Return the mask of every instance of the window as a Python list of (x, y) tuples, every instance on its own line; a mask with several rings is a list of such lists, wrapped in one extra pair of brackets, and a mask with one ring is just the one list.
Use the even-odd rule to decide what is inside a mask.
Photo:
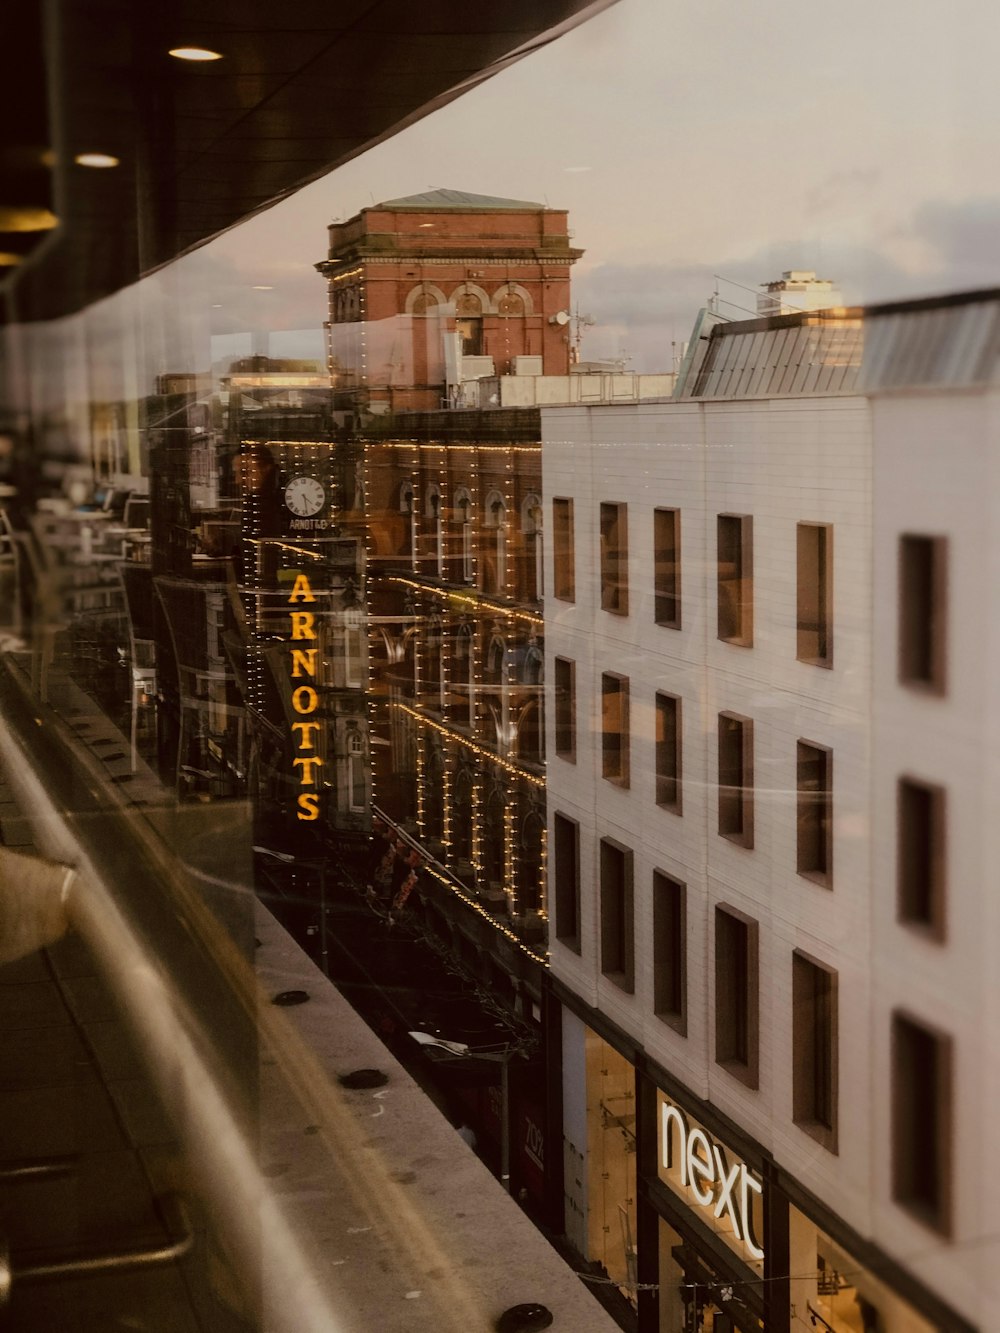
[(928, 1226), (947, 1236), (951, 1229), (951, 1130), (952, 1040), (897, 1012), (892, 1019), (892, 1183), (894, 1199)]
[(367, 808), (366, 749), (363, 735), (353, 730), (348, 736), (349, 782), (349, 807), (351, 811), (363, 811)]
[(793, 958), (793, 1118), (796, 1124), (833, 1153), (837, 1150), (838, 1054), (837, 973), (803, 953), (795, 950)]
[(749, 719), (728, 713), (720, 713), (718, 725), (718, 830), (720, 835), (746, 848), (752, 848), (754, 844), (753, 799), (753, 722)]
[(600, 503), (601, 606), (604, 610), (623, 616), (628, 614), (628, 568), (627, 505), (618, 503)]
[(654, 1012), (682, 1035), (687, 1034), (686, 992), (686, 885), (659, 871), (653, 873), (653, 940)]
[(796, 530), (797, 548), (797, 657), (799, 661), (823, 667), (833, 667), (832, 586), (832, 554), (833, 526), (813, 523), (799, 523)]
[(657, 692), (656, 697), (655, 775), (657, 804), (678, 814), (682, 811), (681, 769), (682, 765), (681, 736), (681, 700), (675, 696)]
[(756, 922), (731, 908), (718, 905), (715, 910), (715, 1023), (716, 1061), (749, 1087), (758, 1087), (758, 927)]
[(555, 747), (557, 756), (575, 763), (576, 755), (576, 705), (575, 682), (575, 662), (569, 659), (555, 657)]
[(553, 865), (555, 920), (555, 937), (576, 952), (581, 953), (580, 926), (580, 893), (579, 826), (576, 821), (559, 812), (554, 813), (554, 861)]
[(634, 989), (633, 892), (632, 867), (632, 852), (611, 839), (602, 839), (600, 847), (601, 951), (601, 967), (604, 974), (623, 990), (632, 993)]
[(681, 517), (679, 509), (654, 509), (654, 586), (655, 602), (654, 607), (655, 621), (659, 625), (675, 629), (681, 629)]
[(832, 752), (827, 748), (804, 741), (797, 742), (797, 872), (823, 886), (832, 888)]
[(617, 785), (628, 788), (630, 775), (629, 704), (629, 678), (612, 673), (604, 673), (602, 677), (602, 776)]
[(718, 591), (718, 639), (749, 648), (753, 642), (753, 578), (752, 555), (752, 516), (718, 515), (717, 522)]
[(901, 682), (926, 688), (936, 693), (944, 693), (946, 662), (946, 614), (947, 544), (945, 539), (925, 536), (905, 535), (900, 538), (899, 565), (900, 618), (899, 623), (899, 677)]
[(942, 788), (907, 778), (900, 778), (897, 791), (897, 900), (899, 921), (928, 929), (935, 938), (943, 940), (945, 932), (945, 793)]
[(568, 498), (556, 498), (552, 500), (553, 522), (554, 596), (558, 599), (570, 602), (575, 601), (575, 549), (573, 500)]

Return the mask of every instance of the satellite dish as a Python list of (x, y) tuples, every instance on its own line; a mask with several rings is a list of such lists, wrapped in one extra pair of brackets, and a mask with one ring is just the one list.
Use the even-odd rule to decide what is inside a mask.
[(567, 325), (571, 319), (568, 311), (562, 310), (550, 317), (549, 323), (561, 326)]

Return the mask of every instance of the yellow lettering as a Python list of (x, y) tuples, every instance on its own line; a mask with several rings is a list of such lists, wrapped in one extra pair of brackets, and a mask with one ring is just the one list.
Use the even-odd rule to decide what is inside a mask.
[(305, 793), (298, 796), (298, 808), (297, 816), (298, 820), (311, 821), (317, 819), (319, 815), (318, 795), (314, 793)]
[(290, 612), (291, 625), (292, 631), (291, 636), (292, 640), (307, 639), (316, 639), (314, 624), (315, 617), (311, 612)]
[(305, 574), (301, 573), (296, 577), (291, 594), (287, 600), (291, 603), (295, 603), (301, 598), (303, 601), (310, 602), (316, 601), (307, 577)]
[(292, 678), (300, 678), (304, 671), (308, 676), (316, 677), (316, 655), (319, 649), (313, 648), (302, 650), (292, 648)]
[(319, 701), (317, 692), (311, 686), (299, 686), (292, 695), (292, 704), (294, 711), (300, 714), (307, 714), (316, 710)]
[(300, 781), (300, 785), (314, 785), (315, 781), (314, 772), (315, 768), (323, 765), (323, 759), (317, 756), (305, 758), (297, 758), (293, 760), (293, 766), (302, 767), (302, 775)]
[(307, 749), (313, 749), (312, 734), (320, 729), (320, 723), (316, 722), (300, 722), (292, 724), (291, 729), (302, 733), (299, 743), (300, 748)]

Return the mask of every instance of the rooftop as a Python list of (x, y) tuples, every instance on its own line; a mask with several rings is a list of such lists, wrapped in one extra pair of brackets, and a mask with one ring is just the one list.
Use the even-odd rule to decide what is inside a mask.
[(545, 211), (546, 205), (536, 202), (508, 199), (496, 196), (482, 195), (453, 189), (440, 188), (421, 193), (383, 202), (373, 206), (377, 209), (403, 210), (452, 209), (487, 211)]

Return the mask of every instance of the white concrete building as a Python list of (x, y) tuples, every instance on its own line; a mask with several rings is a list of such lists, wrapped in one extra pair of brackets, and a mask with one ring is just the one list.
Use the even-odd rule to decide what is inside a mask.
[(857, 1333), (989, 1328), (1000, 1295), (997, 1154), (990, 1137), (999, 1072), (1000, 988), (991, 977), (1000, 908), (989, 888), (1000, 715), (988, 644), (1000, 631), (997, 523), (999, 293), (703, 328), (672, 401), (544, 411), (543, 481), (550, 520), (545, 616), (552, 989), (561, 1003), (565, 1190), (568, 1234), (638, 1305), (640, 1330), (824, 1328)]

